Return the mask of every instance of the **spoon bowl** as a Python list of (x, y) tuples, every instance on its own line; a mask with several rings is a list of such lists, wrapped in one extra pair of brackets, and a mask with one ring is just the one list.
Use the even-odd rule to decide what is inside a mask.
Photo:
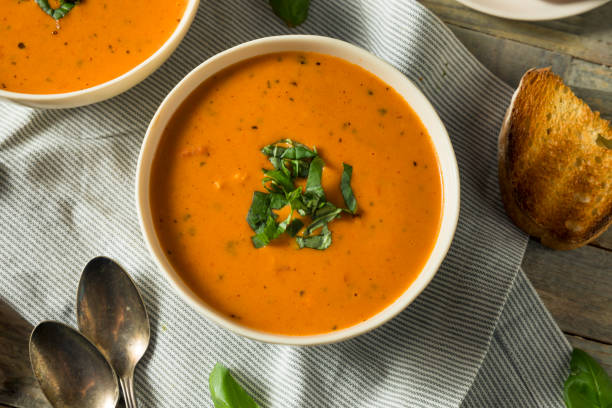
[(51, 404), (56, 408), (115, 408), (118, 399), (119, 393), (117, 378), (109, 363), (96, 347), (82, 335), (68, 326), (58, 322), (46, 321), (37, 325), (30, 336), (29, 351), (32, 368), (44, 394)]
[(104, 257), (98, 257), (91, 260), (86, 266), (81, 277), (77, 293), (77, 320), (80, 331), (99, 348), (116, 372), (128, 408), (136, 407), (136, 402), (133, 390), (133, 374), (136, 365), (144, 354), (148, 346), (150, 337), (150, 330), (149, 321), (145, 307), (137, 287), (123, 268), (111, 259)]

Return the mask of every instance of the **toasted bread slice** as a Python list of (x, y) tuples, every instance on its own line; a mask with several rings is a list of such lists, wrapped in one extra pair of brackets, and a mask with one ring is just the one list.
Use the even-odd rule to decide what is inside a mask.
[(594, 112), (565, 85), (560, 78), (548, 69), (535, 69), (527, 72), (522, 79), (506, 116), (499, 140), (499, 178), (501, 194), (507, 213), (520, 228), (529, 234), (540, 238), (544, 245), (557, 249), (571, 249), (584, 245), (599, 236), (612, 223), (612, 135), (609, 122), (600, 118), (598, 112)]

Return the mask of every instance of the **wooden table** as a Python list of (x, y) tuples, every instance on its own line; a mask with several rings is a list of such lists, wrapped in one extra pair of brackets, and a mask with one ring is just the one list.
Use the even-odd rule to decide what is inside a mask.
[[(604, 118), (612, 120), (612, 3), (580, 16), (550, 22), (530, 23), (511, 21), (485, 15), (467, 8), (452, 0), (419, 0), (442, 19), (477, 58), (495, 74), (514, 87), (528, 68), (550, 66), (582, 98), (595, 110), (599, 110)], [(612, 376), (612, 229), (590, 245), (568, 252), (553, 251), (545, 248), (534, 240), (530, 241), (523, 263), (523, 268), (557, 322), (572, 345), (583, 349), (595, 357)], [(49, 407), (31, 374), (28, 357), (27, 340), (32, 327), (0, 300), (0, 407), (13, 407), (28, 408)]]

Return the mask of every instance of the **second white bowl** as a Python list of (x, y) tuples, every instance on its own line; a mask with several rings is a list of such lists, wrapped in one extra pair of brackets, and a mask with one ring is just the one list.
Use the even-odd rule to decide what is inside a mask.
[(168, 59), (183, 39), (192, 23), (199, 6), (199, 0), (188, 0), (183, 16), (172, 34), (156, 52), (138, 65), (127, 72), (111, 80), (95, 86), (81, 90), (70, 92), (54, 94), (36, 94), (13, 92), (0, 89), (0, 97), (27, 106), (41, 108), (69, 108), (87, 105), (109, 99), (127, 90), (141, 82), (151, 74)]

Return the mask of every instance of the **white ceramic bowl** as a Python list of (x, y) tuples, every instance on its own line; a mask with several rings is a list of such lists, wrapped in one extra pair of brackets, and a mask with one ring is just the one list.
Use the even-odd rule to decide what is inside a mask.
[(98, 85), (81, 90), (71, 92), (54, 94), (35, 94), (12, 92), (0, 89), (0, 98), (7, 99), (27, 106), (41, 108), (69, 108), (87, 105), (105, 100), (115, 96), (131, 88), (143, 80), (156, 70), (159, 66), (167, 60), (183, 39), (189, 28), (196, 14), (200, 0), (188, 0), (183, 16), (175, 30), (165, 43), (153, 54), (134, 68), (118, 77)]
[[(395, 68), (362, 49), (342, 41), (324, 37), (295, 35), (264, 38), (240, 45), (218, 54), (204, 62), (185, 77), (169, 94), (158, 109), (148, 128), (141, 150), (136, 172), (136, 203), (142, 231), (149, 250), (159, 267), (180, 295), (202, 315), (220, 325), (240, 335), (266, 342), (282, 344), (305, 345), (325, 344), (344, 340), (372, 330), (395, 316), (410, 304), (423, 290), (433, 278), (445, 256), (453, 238), (459, 214), (459, 177), (457, 164), (452, 146), (444, 126), (430, 103), (414, 84)], [(264, 54), (285, 51), (312, 51), (336, 56), (362, 67), (377, 76), (401, 94), (418, 115), (431, 136), (438, 156), (443, 182), (443, 199), (441, 228), (434, 248), (422, 271), (410, 287), (396, 300), (386, 308), (366, 321), (345, 329), (317, 335), (299, 336), (278, 335), (256, 330), (239, 324), (210, 307), (185, 284), (168, 260), (160, 245), (154, 228), (149, 199), (150, 174), (153, 160), (161, 137), (168, 122), (182, 102), (204, 81), (221, 70), (240, 61)]]
[(499, 17), (516, 20), (533, 21), (539, 21), (559, 19), (581, 14), (607, 3), (609, 0), (559, 0), (555, 1), (547, 0), (457, 0), (464, 5), (484, 13)]

